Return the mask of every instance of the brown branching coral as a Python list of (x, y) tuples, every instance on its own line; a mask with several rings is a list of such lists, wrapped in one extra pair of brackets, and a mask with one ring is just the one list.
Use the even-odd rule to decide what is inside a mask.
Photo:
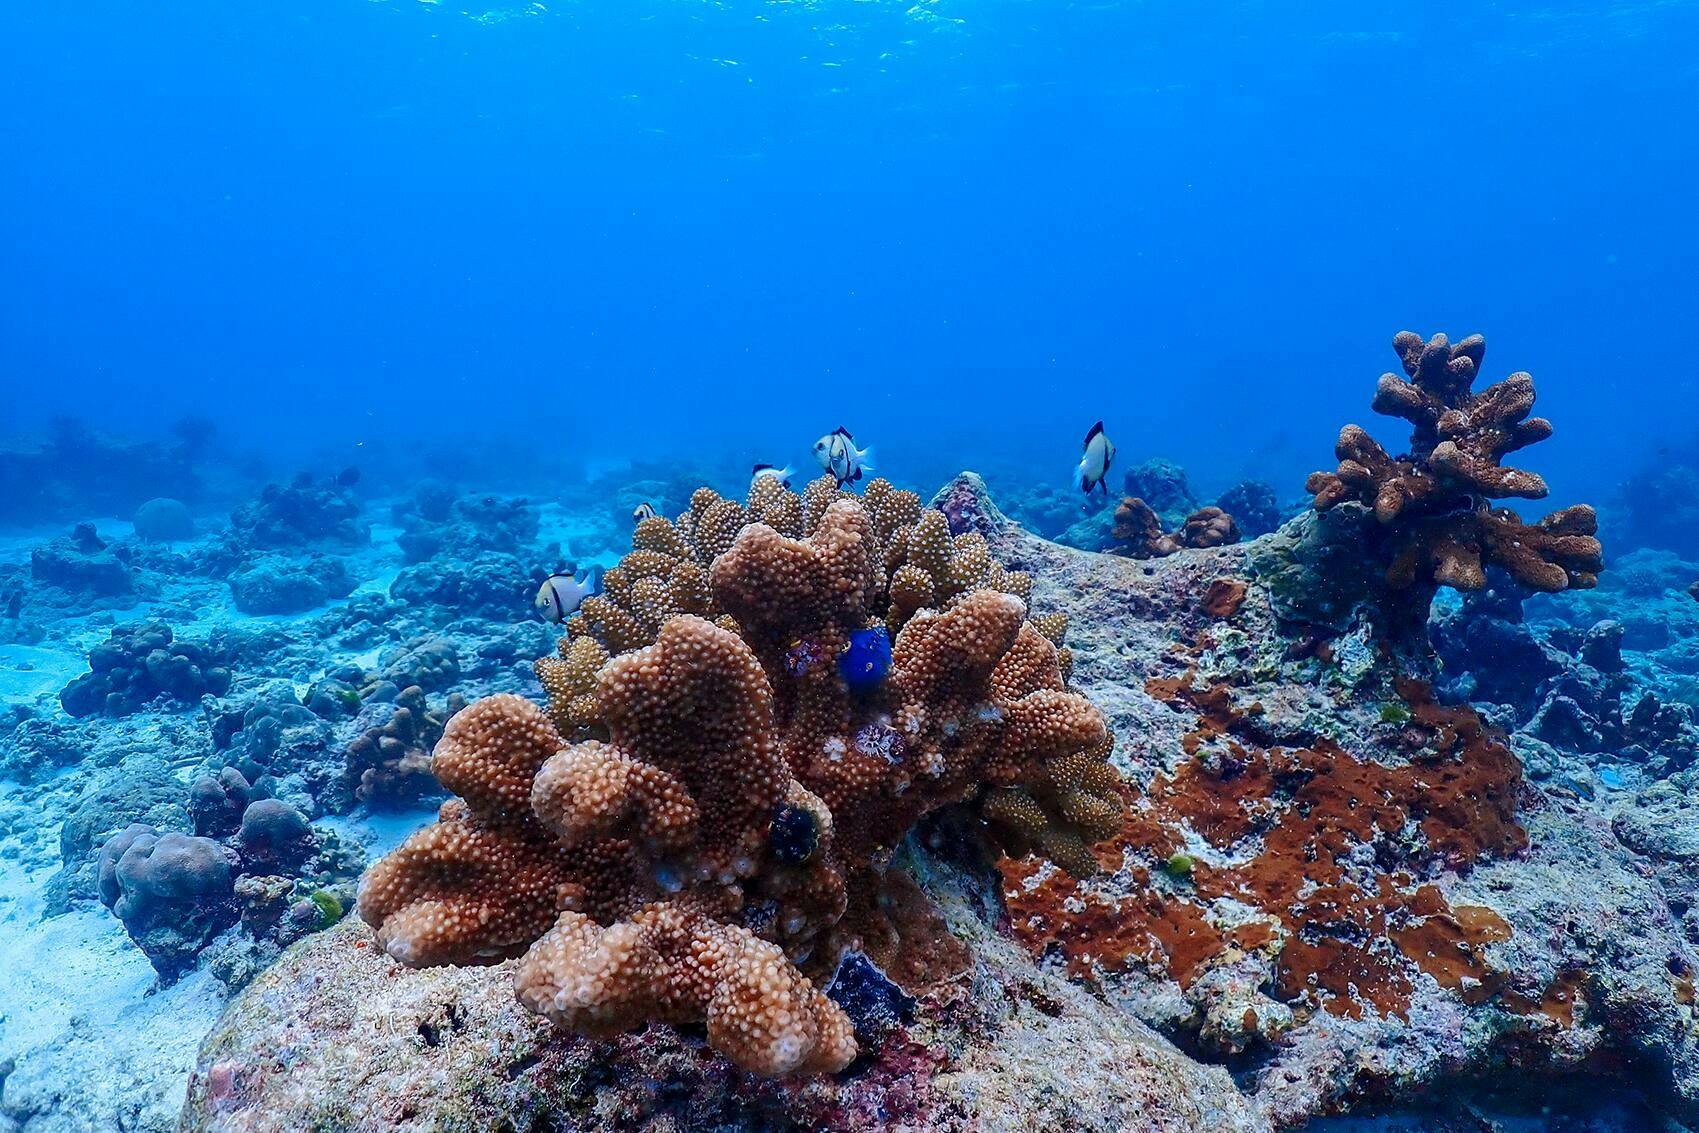
[(771, 733), (771, 698), (758, 664), (737, 636), (688, 615), (667, 624), (655, 645), (619, 657), (598, 677), (612, 742), (565, 743), (539, 708), (519, 697), (495, 695), (471, 706), (452, 721), (435, 757), (438, 777), (463, 797), (445, 804), (438, 823), (419, 832), (372, 869), (361, 887), (360, 910), (387, 951), (407, 964), (472, 963), (527, 952), (515, 978), (519, 998), (538, 1011), (597, 1035), (656, 1020), (706, 1022), (727, 1054), (758, 1074), (840, 1068), (854, 1053), (847, 1020), (787, 960), (740, 921), (746, 896), (738, 890), (766, 865), (759, 885), (790, 898), (788, 911), (768, 926), (774, 936), (796, 936), (842, 906), (842, 885), (828, 867), (829, 825), (816, 830), (817, 845), (804, 862), (769, 862), (769, 826), (780, 804), (798, 797)]
[[(508, 695), (477, 702), (452, 721), (435, 756), (438, 778), (460, 797), (369, 873), (359, 907), (389, 953), (409, 964), (472, 963), (525, 954), (515, 973), (519, 996), (532, 1009), (581, 1032), (603, 1035), (655, 1021), (704, 1023), (711, 1044), (746, 1069), (765, 1074), (839, 1070), (856, 1052), (847, 1020), (812, 981), (829, 975), (844, 948), (859, 947), (898, 979), (921, 983), (957, 969), (965, 959), (920, 891), (889, 862), (915, 821), (946, 804), (982, 799), (989, 831), (1010, 849), (1053, 854), (1066, 869), (1095, 869), (1088, 846), (1116, 829), (1122, 804), (1102, 714), (1064, 683), (1063, 619), (1026, 620), (1031, 578), (1002, 570), (979, 534), (951, 536), (941, 514), (879, 480), (859, 500), (824, 479), (799, 496), (764, 478), (743, 505), (700, 490), (679, 520), (645, 519), (602, 596), (572, 620), (558, 656), (537, 662), (550, 709)], [(888, 669), (852, 683), (836, 658), (848, 645), (890, 635)]]
[(1484, 357), (1485, 341), (1478, 334), (1453, 345), (1441, 334), (1426, 342), (1408, 330), (1393, 339), (1408, 381), (1388, 373), (1381, 378), (1372, 408), (1411, 424), (1410, 451), (1394, 458), (1359, 426), (1345, 426), (1336, 445), (1337, 470), (1312, 474), (1306, 485), (1319, 512), (1350, 501), (1371, 508), (1385, 535), (1386, 582), (1395, 590), (1430, 592), (1437, 585), (1472, 591), (1485, 586), (1488, 565), (1501, 566), (1522, 584), (1545, 593), (1594, 586), (1603, 561), (1594, 510), (1586, 505), (1570, 506), (1529, 525), (1509, 508), (1493, 508), (1488, 501), (1509, 498), (1543, 499), (1549, 490), (1540, 475), (1502, 465), (1505, 456), (1552, 435), (1548, 420), (1530, 416), (1536, 395), (1530, 375), (1519, 372), (1476, 393), (1471, 390)]
[(1107, 761), (1113, 743), (1108, 735), (1091, 749), (1072, 752), (1048, 762), (1044, 779), (1031, 786), (1000, 788), (987, 792), (980, 805), (983, 816), (1002, 831), (1005, 850), (1014, 855), (1034, 855), (1051, 860), (1075, 877), (1089, 876), (1096, 869), (1091, 846), (1112, 837), (1120, 827), (1123, 807), (1120, 776)]
[[(689, 613), (720, 620), (737, 617), (710, 584), (709, 570), (746, 528), (761, 527), (790, 542), (819, 535), (835, 502), (852, 501), (867, 527), (855, 536), (869, 539), (870, 574), (862, 582), (866, 607), (894, 632), (920, 608), (945, 608), (974, 589), (995, 589), (1028, 600), (1033, 580), (1023, 572), (1005, 571), (992, 557), (983, 536), (971, 533), (953, 536), (942, 512), (923, 508), (918, 495), (879, 478), (869, 483), (862, 498), (840, 488), (826, 475), (808, 484), (800, 496), (769, 476), (755, 479), (746, 505), (722, 498), (709, 487), (694, 492), (689, 509), (675, 521), (653, 515), (634, 529), (632, 550), (604, 578), (604, 593), (586, 600), (566, 624), (571, 639), (593, 638), (609, 656), (651, 644), (667, 618)], [(595, 723), (593, 704), (583, 699), (586, 654), (573, 654), (563, 643), (560, 658), (539, 661), (539, 675), (551, 697), (551, 711), (564, 732)], [(788, 602), (763, 593), (761, 578), (744, 579), (744, 630), (760, 634), (772, 619), (763, 609), (789, 610)], [(795, 611), (774, 616), (806, 623), (809, 617)]]
[(568, 737), (586, 734), (600, 722), (601, 711), (596, 689), (596, 672), (610, 659), (606, 648), (592, 636), (569, 636), (558, 639), (558, 657), (544, 657), (535, 662), (536, 675), (548, 696), (550, 715), (558, 731)]

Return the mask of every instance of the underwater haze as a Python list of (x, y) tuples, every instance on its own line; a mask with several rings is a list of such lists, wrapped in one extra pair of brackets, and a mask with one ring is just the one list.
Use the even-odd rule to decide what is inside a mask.
[(1699, 0), (1602, 3), (1091, 0), (10, 0), (0, 18), (0, 1133), (1699, 1133), (1699, 388), (1690, 361), (1699, 283)]
[(1490, 375), (1531, 370), (1560, 433), (1542, 455), (1556, 485), (1688, 440), (1699, 395), (1676, 361), (1692, 311), (1699, 231), (1688, 191), (1699, 168), (1699, 12), (1686, 3), (1436, 5), (1320, 3), (723, 2), (542, 3), (487, 10), (403, 2), (123, 4), (13, 5), (0, 17), (3, 59), (0, 344), (8, 432), (35, 432), (63, 413), (124, 434), (151, 434), (194, 412), (278, 462), (350, 460), (477, 437), (607, 459), (722, 453), (785, 464), (838, 424), (925, 473), (1006, 463), (1064, 481), (1086, 427), (1103, 418), (1125, 453), (1173, 458), (1208, 482), (1254, 475), (1286, 483), (1319, 465), (1340, 412), (1359, 409), (1396, 329), (1488, 335)]

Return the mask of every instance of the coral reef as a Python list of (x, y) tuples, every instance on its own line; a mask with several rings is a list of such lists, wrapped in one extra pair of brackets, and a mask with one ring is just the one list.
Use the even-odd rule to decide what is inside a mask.
[(1228, 489), (1216, 501), (1214, 506), (1233, 517), (1244, 537), (1253, 539), (1277, 530), (1289, 514), (1281, 506), (1273, 487), (1260, 480), (1246, 480)]
[(403, 528), (396, 539), (408, 563), (419, 563), (445, 554), (462, 558), (488, 552), (519, 554), (538, 538), (539, 516), (536, 508), (528, 499), (493, 495), (453, 497), (444, 489), (427, 486), (393, 512), (396, 522)]
[[(1273, 959), (1272, 1003), (1262, 1003), (1267, 1020), (1283, 1030), (1293, 1008), (1351, 1016), (1408, 1012), (1412, 981), (1419, 970), (1456, 989), (1468, 978), (1475, 994), (1491, 993), (1479, 951), (1507, 928), (1489, 909), (1452, 910), (1435, 887), (1421, 883), (1434, 863), (1465, 870), (1482, 855), (1514, 853), (1527, 839), (1512, 817), (1521, 771), (1512, 754), (1469, 710), (1441, 708), (1415, 683), (1403, 684), (1398, 702), (1410, 763), (1400, 768), (1360, 759), (1324, 737), (1298, 735), (1271, 745), (1225, 684), (1200, 684), (1191, 673), (1149, 681), (1147, 692), (1160, 702), (1197, 716), (1199, 724), (1181, 738), (1189, 759), (1171, 776), (1160, 776), (1136, 801), (1120, 840), (1127, 867), (1146, 879), (1126, 901), (1090, 904), (1070, 918), (1050, 912), (1073, 883), (1058, 877), (1050, 886), (1028, 865), (1010, 868), (1010, 911), (1019, 932), (1043, 922), (1046, 942), (1062, 950), (1082, 976), (1112, 958), (1156, 966), (1188, 992), (1201, 977), (1236, 954), (1260, 952)], [(1216, 1045), (1240, 1050), (1249, 1039), (1210, 1003)], [(1229, 897), (1242, 908), (1231, 924), (1215, 921), (1211, 905)], [(1261, 851), (1236, 861), (1235, 847), (1256, 836)], [(1155, 883), (1155, 861), (1182, 879), (1166, 886)], [(1171, 867), (1175, 855), (1190, 849), (1183, 871)]]
[[(1597, 798), (1569, 789), (1582, 764), (1565, 755), (1562, 775), (1539, 767), (1556, 748), (1522, 731), (1503, 734), (1473, 709), (1438, 703), (1414, 677), (1434, 677), (1434, 658), (1416, 643), (1390, 650), (1361, 606), (1385, 587), (1381, 564), (1356, 556), (1362, 590), (1298, 597), (1310, 580), (1349, 583), (1354, 530), (1378, 523), (1366, 508), (1307, 514), (1264, 540), (1139, 563), (1066, 551), (1010, 531), (990, 541), (998, 556), (1034, 572), (1037, 599), (1072, 615), (1075, 682), (1105, 710), (1116, 733), (1132, 738), (1116, 751), (1134, 791), (1122, 832), (1095, 850), (1103, 869), (1083, 881), (1031, 860), (1002, 863), (1009, 926), (1041, 962), (1066, 970), (1201, 1056), (1237, 1067), (1242, 1085), (1279, 1124), (1300, 1124), (1319, 1113), (1416, 1096), (1453, 1076), (1493, 1075), (1512, 1051), (1524, 1096), (1536, 1102), (1550, 1082), (1597, 1074), (1607, 1089), (1644, 1092), (1677, 1113), (1692, 1113), (1699, 1095), (1699, 1063), (1689, 1051), (1693, 1012), (1683, 973), (1698, 961), (1690, 936), (1695, 885), (1682, 867), (1682, 834), (1646, 839), (1635, 799), (1598, 780)], [(1614, 636), (1608, 629), (1561, 644), (1611, 668)], [(1334, 625), (1288, 616), (1299, 608), (1334, 613)], [(1680, 821), (1654, 783), (1641, 798)], [(1618, 783), (1635, 783), (1648, 765), (1624, 764)], [(1630, 838), (1662, 856), (1641, 860)], [(1559, 597), (1590, 604), (1596, 591)]]
[[(857, 991), (843, 1002), (851, 1017), (900, 1022), (846, 1075), (761, 1079), (704, 1053), (700, 1040), (669, 1027), (652, 1027), (600, 1041), (558, 1030), (514, 1001), (511, 960), (501, 965), (397, 970), (354, 919), (304, 942), (236, 999), (200, 1050), (179, 1130), (206, 1133), (236, 1126), (253, 1133), (332, 1127), (363, 1131), (393, 1128), (398, 1112), (421, 1129), (535, 1128), (539, 1120), (586, 1133), (627, 1133), (634, 1129), (777, 1133), (783, 1131), (999, 1133), (1048, 1128), (1076, 1133), (1194, 1133), (1270, 1133), (1272, 1126), (1235, 1088), (1225, 1069), (1197, 1064), (1125, 1014), (1056, 976), (1036, 971), (1012, 943), (992, 933), (957, 894), (942, 892), (945, 912), (977, 956), (975, 977), (919, 1001), (909, 1019), (901, 1007), (875, 1008)], [(288, 1073), (277, 1073), (278, 1052), (287, 1050)]]
[(1536, 396), (1530, 375), (1517, 373), (1476, 393), (1471, 390), (1485, 353), (1484, 338), (1472, 336), (1452, 345), (1443, 334), (1426, 341), (1406, 330), (1393, 339), (1408, 381), (1388, 373), (1381, 378), (1372, 408), (1410, 423), (1409, 452), (1393, 458), (1358, 425), (1343, 428), (1335, 450), (1340, 462), (1336, 471), (1313, 473), (1306, 485), (1319, 512), (1349, 503), (1373, 509), (1380, 533), (1371, 550), (1384, 561), (1386, 583), (1406, 595), (1407, 608), (1424, 614), (1437, 586), (1473, 591), (1485, 585), (1487, 565), (1498, 565), (1528, 588), (1548, 592), (1595, 586), (1602, 561), (1595, 511), (1584, 504), (1563, 509), (1527, 525), (1510, 508), (1492, 508), (1490, 501), (1506, 498), (1542, 499), (1549, 489), (1538, 475), (1501, 464), (1504, 456), (1551, 436), (1552, 426), (1543, 418), (1529, 416)]
[(1146, 461), (1127, 470), (1124, 477), (1123, 496), (1145, 500), (1165, 529), (1173, 530), (1179, 528), (1188, 516), (1198, 510), (1199, 502), (1194, 495), (1184, 469), (1172, 461), (1158, 458)]
[(31, 576), (37, 582), (60, 587), (75, 594), (101, 597), (127, 595), (134, 590), (133, 572), (127, 558), (100, 537), (92, 523), (81, 523), (68, 535), (36, 547), (31, 553)]
[(31, 783), (50, 776), (59, 769), (75, 765), (87, 754), (72, 729), (61, 721), (21, 713), (11, 724), (0, 722), (0, 735), (4, 735), (4, 743), (0, 743), (0, 780)]
[[(33, 641), (5, 653), (8, 702), (0, 710), (0, 899), (15, 982), (52, 992), (7, 1001), (0, 1126), (167, 1129), (190, 1055), (226, 991), (246, 984), (201, 1057), (182, 1128), (494, 1124), (759, 1128), (1252, 1128), (1492, 1087), (1537, 1104), (1559, 1085), (1644, 1101), (1666, 1123), (1699, 1116), (1699, 1048), (1693, 1047), (1699, 899), (1697, 563), (1645, 549), (1614, 557), (1598, 588), (1534, 595), (1490, 559), (1481, 589), (1438, 596), (1424, 632), (1387, 639), (1380, 612), (1411, 600), (1387, 579), (1389, 533), (1366, 502), (1310, 509), (1265, 537), (1143, 560), (1068, 551), (1014, 529), (967, 474), (927, 504), (880, 482), (853, 501), (828, 486), (725, 500), (658, 467), (621, 497), (562, 481), (540, 506), (459, 488), (421, 490), (394, 512), (411, 551), (383, 536), (340, 555), (359, 592), (307, 613), (250, 619), (231, 608), (231, 576), (342, 549), (333, 542), (266, 550), (211, 525), (182, 545), (97, 535), (87, 552), (122, 564), (132, 589), (110, 597), (32, 576), (29, 539), (0, 568), (0, 634)], [(354, 905), (355, 838), (386, 851), (454, 788), (419, 885), (411, 938), (437, 914), (464, 921), (468, 966), (399, 967), (360, 918), (301, 941)], [(529, 612), (535, 570), (559, 550), (532, 546), (533, 515), (584, 561), (633, 536), (601, 604), (559, 634)], [(989, 733), (1046, 713), (1054, 695), (1087, 697), (1107, 719), (1102, 739), (1054, 757), (1027, 751), (1009, 781)], [(917, 659), (1012, 614), (1004, 594), (1031, 608), (990, 673), (919, 690)], [(55, 700), (115, 621), (102, 605), (133, 606), (176, 630), (137, 656), (131, 626), (96, 647), (123, 679), (82, 678), (84, 717)], [(520, 723), (536, 745), (470, 741), (493, 717), (459, 698), (538, 693)], [(843, 1074), (749, 1073), (837, 1063), (847, 1028), (858, 1055)], [(757, 675), (769, 701), (762, 725), (720, 726), (759, 701)], [(176, 678), (196, 667), (233, 673), (220, 691)], [(470, 748), (526, 757), (503, 768), (464, 758)], [(632, 505), (647, 500), (665, 516), (633, 533)], [(133, 928), (99, 904), (104, 850), (108, 888)], [(1035, 692), (1014, 679), (1035, 655), (1044, 674)], [(155, 645), (169, 691), (144, 684)], [(1086, 549), (1101, 547), (1115, 507), (1105, 505)], [(467, 780), (513, 788), (494, 807)], [(1195, 504), (1156, 526), (1178, 539)], [(691, 710), (717, 680), (716, 713)]]
[[(272, 680), (241, 697), (203, 703), (203, 711), (209, 721), (213, 751), (225, 767), (234, 768), (251, 783), (292, 773), (312, 781), (334, 775), (330, 768), (333, 728), (327, 721), (301, 703), (292, 683)], [(309, 793), (318, 793), (309, 785)]]
[(403, 689), (416, 686), (427, 693), (446, 690), (461, 678), (460, 650), (452, 638), (438, 634), (424, 634), (406, 640), (393, 650), (387, 651), (379, 657), (379, 666), (361, 686), (361, 697), (394, 700)]
[(451, 696), (441, 710), (433, 710), (420, 686), (411, 685), (397, 694), (393, 702), (373, 701), (363, 706), (353, 725), (358, 734), (346, 745), (343, 787), (357, 801), (378, 809), (399, 809), (416, 805), (422, 800), (441, 793), (441, 788), (431, 771), (430, 752), (441, 737), (446, 721), (466, 705), (463, 697)]
[(149, 825), (133, 824), (107, 842), (101, 852), (99, 867), (100, 895), (166, 981), (177, 978), (192, 965), (200, 950), (237, 919), (233, 888), (237, 863), (233, 855), (214, 840), (172, 832), (161, 833)]
[(88, 656), (89, 672), (71, 681), (59, 694), (60, 702), (68, 714), (79, 717), (100, 713), (115, 717), (134, 712), (157, 697), (165, 696), (181, 702), (194, 702), (204, 694), (221, 695), (230, 685), (232, 674), (217, 655), (197, 643), (175, 640), (172, 628), (161, 621), (149, 621), (113, 628), (107, 640), (92, 647)]
[(375, 666), (345, 665), (321, 676), (302, 693), (288, 681), (253, 682), (238, 695), (203, 701), (214, 760), (253, 783), (267, 783), (310, 814), (346, 813), (359, 805), (385, 810), (408, 806), (442, 793), (429, 770), (428, 752), (447, 720), (465, 701), (458, 693), (432, 701), (432, 696), (463, 680), (455, 642), (439, 635), (421, 635), (379, 651)]
[(352, 898), (352, 879), (362, 863), (333, 834), (313, 828), (299, 811), (247, 781), (237, 770), (228, 768), (218, 776), (200, 776), (189, 789), (185, 809), (195, 833), (161, 829), (150, 823), (134, 822), (104, 843), (97, 860), (97, 896), (119, 919), (165, 983), (176, 981), (214, 951), (213, 944), (240, 922), (244, 940), (222, 940), (214, 962), (223, 962), (220, 978), (237, 987), (261, 966), (243, 952), (257, 949), (274, 958), (281, 947), (338, 919), (343, 904)]
[[(515, 974), (522, 1002), (588, 1035), (617, 1033), (649, 1021), (706, 1023), (711, 1044), (747, 1070), (767, 1075), (841, 1068), (857, 1050), (849, 1021), (795, 965), (824, 976), (851, 946), (918, 986), (962, 963), (910, 881), (887, 866), (892, 852), (922, 815), (982, 794), (990, 827), (1089, 869), (1087, 844), (1112, 829), (1120, 803), (1101, 714), (1065, 686), (1057, 646), (1025, 617), (1031, 579), (997, 567), (979, 533), (950, 534), (948, 517), (878, 480), (860, 501), (821, 478), (797, 496), (773, 480), (757, 481), (743, 505), (701, 489), (676, 523), (657, 516), (637, 524), (632, 550), (605, 579), (606, 593), (568, 620), (570, 644), (538, 670), (554, 697), (549, 714), (516, 696), (483, 699), (451, 720), (432, 764), (439, 780), (455, 794), (438, 821), (376, 866), (362, 885), (360, 911), (391, 955), (415, 965), (526, 953)], [(888, 674), (858, 690), (831, 662), (866, 626), (895, 629)]]
[(132, 519), (135, 534), (141, 539), (154, 542), (169, 543), (191, 539), (194, 534), (194, 522), (188, 507), (180, 501), (167, 497), (157, 497), (146, 501), (137, 508)]
[(1065, 545), (1143, 559), (1172, 555), (1181, 549), (1219, 546), (1239, 541), (1241, 531), (1235, 519), (1223, 506), (1198, 506), (1183, 469), (1169, 461), (1157, 459), (1146, 462), (1125, 473), (1126, 494), (1118, 505), (1087, 516), (1053, 535)]
[(1082, 521), (1082, 517), (1093, 517), (1109, 509), (1108, 497), (1098, 493), (1083, 497), (1078, 491), (1052, 485), (1031, 483), (1027, 476), (1012, 474), (993, 478), (999, 501), (1005, 503), (1010, 517), (1032, 532), (1050, 539), (1061, 539), (1071, 526)]
[(532, 603), (537, 584), (529, 567), (512, 554), (481, 552), (463, 559), (445, 558), (419, 563), (401, 570), (390, 587), (390, 597), (428, 611), (437, 607), (447, 620), (456, 617), (475, 617), (513, 622), (532, 619), (536, 614)]
[(315, 554), (303, 557), (263, 555), (229, 576), (229, 584), (237, 608), (244, 613), (263, 615), (296, 613), (314, 608), (331, 599), (346, 597), (358, 582), (349, 573), (343, 558)]
[(1200, 505), (1188, 483), (1185, 471), (1170, 461), (1150, 460), (1127, 472), (1125, 493), (1120, 503), (1080, 518), (1080, 498), (1071, 495), (1034, 515), (1035, 503), (1031, 489), (1016, 498), (1020, 501), (1010, 514), (1034, 531), (1069, 546), (1087, 550), (1105, 550), (1138, 558), (1161, 557), (1186, 547), (1218, 546), (1275, 531), (1289, 512), (1281, 507), (1271, 487), (1261, 481), (1247, 480), (1227, 490), (1213, 505)]
[(1622, 623), (1607, 619), (1585, 626), (1535, 624), (1524, 617), (1523, 604), (1531, 593), (1495, 567), (1485, 589), (1465, 595), (1457, 608), (1437, 614), (1430, 623), (1430, 635), (1447, 678), (1440, 689), (1452, 702), (1473, 702), (1504, 728), (1518, 733), (1537, 759), (1536, 769), (1549, 775), (1557, 772), (1556, 750), (1611, 756), (1642, 768), (1662, 779), (1691, 765), (1699, 748), (1699, 723), (1692, 705), (1667, 699), (1635, 677), (1623, 652), (1628, 633)]
[(362, 518), (359, 500), (336, 483), (321, 483), (305, 473), (289, 485), (270, 484), (254, 499), (234, 510), (231, 516), (232, 535), (246, 547), (262, 550), (295, 550), (303, 547), (358, 548), (370, 543), (370, 524)]

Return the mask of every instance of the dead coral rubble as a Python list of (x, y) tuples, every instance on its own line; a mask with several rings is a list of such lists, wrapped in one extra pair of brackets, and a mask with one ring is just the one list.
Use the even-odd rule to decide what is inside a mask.
[(1337, 470), (1312, 474), (1306, 485), (1319, 512), (1350, 502), (1371, 508), (1384, 534), (1382, 553), (1387, 584), (1395, 590), (1429, 594), (1438, 586), (1477, 591), (1485, 584), (1487, 565), (1497, 564), (1530, 589), (1547, 592), (1594, 587), (1602, 562), (1595, 511), (1584, 504), (1562, 509), (1533, 524), (1524, 523), (1512, 509), (1491, 507), (1490, 501), (1507, 498), (1543, 499), (1549, 490), (1540, 475), (1502, 465), (1504, 456), (1549, 437), (1553, 428), (1547, 419), (1529, 416), (1536, 398), (1532, 378), (1521, 371), (1476, 393), (1471, 388), (1484, 358), (1485, 340), (1476, 334), (1453, 345), (1441, 334), (1425, 342), (1408, 330), (1393, 339), (1408, 381), (1388, 373), (1381, 378), (1372, 406), (1377, 412), (1406, 420), (1412, 427), (1408, 453), (1393, 457), (1360, 426), (1346, 425), (1336, 442)]
[[(853, 946), (912, 986), (955, 972), (965, 957), (913, 882), (888, 864), (916, 820), (948, 803), (979, 800), (989, 831), (1010, 847), (1036, 848), (1073, 870), (1095, 867), (1088, 846), (1116, 829), (1122, 807), (1102, 713), (1065, 685), (1060, 619), (1027, 620), (1031, 578), (999, 567), (980, 534), (951, 535), (944, 516), (879, 480), (858, 500), (822, 478), (799, 495), (762, 478), (742, 504), (700, 489), (684, 516), (640, 522), (630, 552), (570, 623), (558, 657), (537, 664), (551, 706), (500, 695), (475, 703), (450, 721), (433, 761), (437, 778), (459, 798), (367, 875), (358, 906), (389, 954), (410, 965), (483, 963), (523, 953), (516, 975), (520, 1001), (566, 1027), (595, 1036), (655, 1022), (704, 1023), (710, 1044), (747, 1070), (766, 1075), (839, 1070), (857, 1053), (848, 1017), (815, 986)], [(876, 679), (845, 669), (852, 648)]]

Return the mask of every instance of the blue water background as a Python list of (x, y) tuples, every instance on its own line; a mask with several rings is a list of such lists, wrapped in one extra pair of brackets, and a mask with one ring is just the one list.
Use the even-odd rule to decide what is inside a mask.
[(625, 458), (805, 461), (813, 438), (842, 423), (879, 449), (882, 467), (916, 483), (968, 465), (1063, 482), (1088, 424), (1104, 417), (1126, 461), (1168, 455), (1208, 488), (1254, 474), (1294, 491), (1347, 419), (1362, 421), (1396, 329), (1487, 333), (1489, 377), (1528, 368), (1559, 434), (1527, 461), (1552, 479), (1555, 500), (1601, 497), (1634, 465), (1692, 440), (1699, 401), (1690, 361), (1699, 265), (1699, 4), (1055, 3), (967, 0), (788, 3), (601, 0), (485, 10), (401, 0), (84, 2), (0, 6), (0, 439), (37, 431), (67, 412), (127, 437), (157, 434), (183, 413), (200, 412), (285, 471), (493, 444), (520, 469), (533, 451), (596, 462)]

